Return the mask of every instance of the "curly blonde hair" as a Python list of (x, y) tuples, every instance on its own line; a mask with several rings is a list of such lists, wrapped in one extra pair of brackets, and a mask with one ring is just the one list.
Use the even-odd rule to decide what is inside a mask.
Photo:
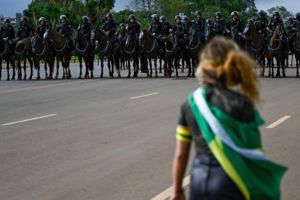
[(196, 72), (196, 75), (200, 81), (204, 73), (211, 78), (215, 79), (221, 84), (227, 86), (231, 88), (238, 88), (237, 92), (247, 96), (250, 100), (253, 106), (257, 106), (260, 102), (259, 83), (258, 79), (253, 69), (256, 67), (256, 63), (245, 53), (232, 41), (230, 41), (222, 37), (216, 37), (206, 45), (203, 49), (200, 55), (200, 61), (199, 66)]

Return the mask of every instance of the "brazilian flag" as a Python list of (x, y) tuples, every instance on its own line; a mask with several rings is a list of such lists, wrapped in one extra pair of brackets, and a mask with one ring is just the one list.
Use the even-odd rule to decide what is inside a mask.
[(265, 122), (260, 118), (259, 113), (255, 110), (255, 120), (249, 123), (240, 122), (212, 105), (211, 103), (207, 101), (205, 90), (204, 88), (200, 88), (189, 95), (189, 104), (196, 119), (199, 127), (210, 149), (228, 176), (230, 177), (240, 190), (244, 196), (246, 200), (280, 200), (280, 182), (287, 168), (270, 161), (263, 151), (261, 144), (260, 133), (258, 127)]

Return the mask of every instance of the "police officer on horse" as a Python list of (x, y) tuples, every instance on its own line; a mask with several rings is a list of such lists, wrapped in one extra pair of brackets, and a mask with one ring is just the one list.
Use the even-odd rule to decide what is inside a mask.
[[(196, 18), (193, 23), (195, 27), (197, 34), (200, 35), (200, 38), (203, 45), (205, 42), (205, 37), (204, 33), (205, 29), (205, 23), (206, 23), (204, 19), (202, 19), (202, 12), (200, 11), (196, 11), (195, 14)], [(211, 20), (210, 21), (211, 23)]]
[(35, 31), (35, 33), (36, 35), (37, 33), (42, 40), (45, 32), (46, 32), (46, 28), (49, 29), (49, 25), (46, 24), (46, 19), (43, 17), (42, 16), (39, 20), (40, 24), (41, 23), (40, 27), (39, 25)]
[(132, 13), (129, 17), (129, 23), (127, 24), (127, 28), (126, 28), (129, 33), (135, 36), (135, 38), (138, 42), (138, 39), (140, 31), (140, 24), (136, 22), (135, 14), (134, 16)]
[(162, 16), (160, 17), (161, 23), (163, 23), (166, 29), (166, 36), (168, 36), (170, 32), (170, 29), (172, 29), (172, 25), (168, 22), (166, 22), (166, 17), (164, 16)]
[[(296, 34), (297, 26), (297, 22), (293, 20), (293, 17), (289, 17), (288, 20), (289, 23), (287, 27), (288, 32), (286, 32), (290, 35), (289, 40), (289, 47), (290, 51), (289, 54), (293, 54), (292, 50), (293, 48), (293, 43), (295, 39), (297, 32)], [(296, 16), (298, 14), (297, 12)], [(297, 16), (296, 17), (297, 19)]]
[(121, 35), (123, 36), (120, 38), (124, 38), (126, 34), (125, 28), (125, 24), (123, 23), (120, 24), (120, 28), (117, 32), (116, 35), (122, 34)]
[(213, 26), (212, 32), (213, 30), (215, 34), (218, 35), (223, 35), (226, 27), (226, 22), (222, 19), (222, 15), (221, 12), (216, 12), (215, 15), (215, 19), (212, 23), (212, 28)]
[(93, 28), (92, 24), (88, 22), (89, 20), (90, 19), (86, 16), (83, 16), (82, 19), (82, 23), (78, 25), (80, 26), (78, 28), (79, 32), (80, 32), (84, 35), (85, 39), (89, 42), (90, 40), (91, 32)]
[(228, 22), (227, 27), (227, 33), (230, 33), (231, 31), (231, 27), (236, 26), (238, 30), (238, 34), (241, 39), (243, 36), (243, 32), (245, 28), (241, 20), (239, 18), (238, 20), (239, 13), (237, 11), (233, 11), (231, 14), (232, 19)]
[(61, 31), (60, 32), (61, 36), (65, 38), (66, 42), (67, 42), (70, 49), (72, 52), (74, 49), (74, 47), (71, 36), (71, 30), (72, 32), (71, 25), (67, 22), (67, 18), (66, 15), (62, 15), (61, 14), (60, 19), (62, 23), (62, 24), (59, 25), (56, 29), (57, 32)]
[(4, 21), (5, 26), (4, 24), (0, 29), (0, 36), (4, 39), (2, 40), (7, 41), (8, 47), (9, 45), (10, 52), (14, 53), (14, 49), (15, 43), (13, 41), (13, 40), (15, 37), (15, 31), (13, 27), (13, 26), (10, 25), (10, 19), (8, 18), (7, 17)]
[(184, 25), (181, 21), (181, 17), (178, 15), (175, 16), (175, 22), (177, 22), (173, 25), (172, 32), (176, 34), (178, 38), (179, 41), (178, 41), (181, 45), (179, 46), (183, 46), (181, 47), (185, 48), (184, 35), (186, 32), (186, 28), (185, 23)]
[(117, 28), (117, 24), (116, 23), (113, 19), (113, 15), (111, 13), (107, 13), (106, 15), (106, 19), (102, 26), (103, 30), (106, 34), (111, 40), (114, 47), (114, 52), (116, 52), (117, 48), (117, 46), (115, 34), (115, 29)]
[(159, 18), (157, 14), (154, 14), (150, 17), (152, 17), (153, 22), (154, 23), (150, 24), (149, 30), (156, 38), (160, 48), (160, 50), (158, 51), (163, 52), (164, 50), (164, 42), (162, 38), (163, 36), (167, 35), (167, 31), (163, 23), (159, 22)]
[[(17, 34), (17, 38), (15, 39), (20, 40), (27, 38), (28, 38), (33, 35), (35, 31), (33, 27), (31, 25), (27, 24), (28, 20), (29, 19), (25, 16), (24, 15), (21, 19), (21, 25), (18, 29)], [(31, 31), (31, 35), (30, 33)]]
[(260, 35), (260, 36), (264, 38), (264, 54), (268, 53), (267, 52), (268, 33), (267, 30), (269, 23), (267, 19), (265, 18), (266, 12), (262, 10), (261, 10), (258, 12), (259, 18), (257, 18), (254, 24), (256, 30)]

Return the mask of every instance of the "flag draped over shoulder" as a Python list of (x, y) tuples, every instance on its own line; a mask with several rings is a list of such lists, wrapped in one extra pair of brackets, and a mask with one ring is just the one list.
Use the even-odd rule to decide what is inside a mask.
[(238, 121), (214, 106), (206, 99), (205, 88), (200, 88), (189, 95), (189, 103), (198, 125), (210, 149), (228, 176), (230, 177), (240, 190), (244, 196), (246, 200), (280, 200), (280, 181), (287, 168), (272, 162), (266, 157), (262, 149), (260, 135), (258, 127), (264, 123), (256, 110), (254, 121), (247, 123)]

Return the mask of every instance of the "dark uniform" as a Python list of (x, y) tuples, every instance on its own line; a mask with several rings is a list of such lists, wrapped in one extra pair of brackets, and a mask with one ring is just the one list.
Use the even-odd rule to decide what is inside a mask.
[[(14, 52), (14, 42), (12, 41), (15, 37), (15, 31), (13, 27), (14, 26), (9, 25), (7, 28), (6, 25), (5, 25), (0, 28), (0, 36), (3, 38), (8, 38), (8, 39), (7, 43), (8, 41), (9, 48), (11, 52)], [(10, 22), (10, 20), (9, 19), (5, 19), (4, 22), (4, 24), (8, 22)]]
[(36, 28), (38, 29), (35, 30), (36, 34), (40, 35), (38, 36), (43, 39), (44, 33), (46, 32), (46, 28), (49, 29), (49, 25), (46, 25), (46, 19), (43, 17), (42, 16), (39, 20), (39, 22), (44, 21), (44, 24), (42, 24)]
[[(159, 22), (158, 22), (159, 17), (156, 14), (152, 15), (152, 17), (153, 21), (154, 19), (157, 20), (156, 24), (154, 21), (151, 25), (150, 23), (149, 31), (153, 34), (155, 34), (156, 37), (160, 47), (164, 47), (164, 42), (162, 38), (162, 37), (163, 36), (167, 35), (167, 32), (165, 27), (163, 23)], [(162, 35), (162, 36), (160, 36), (158, 35)]]
[[(19, 39), (21, 40), (25, 38), (29, 38), (27, 37), (33, 36), (34, 32), (35, 32), (34, 28), (30, 25), (26, 24), (22, 24), (18, 29), (17, 33), (17, 37), (21, 38)], [(30, 33), (31, 31), (31, 35)]]
[(266, 12), (262, 10), (261, 10), (258, 12), (259, 16), (262, 16), (262, 18), (257, 18), (254, 24), (255, 29), (259, 32), (260, 31), (261, 31), (260, 36), (264, 38), (265, 38), (264, 43), (264, 47), (265, 51), (264, 52), (266, 55), (267, 51), (268, 34), (267, 30), (269, 23), (269, 21), (265, 18)]
[(271, 31), (272, 29), (273, 33), (269, 33), (269, 37), (270, 39), (273, 35), (275, 30), (278, 25), (283, 24), (283, 21), (279, 19), (272, 19), (269, 24), (267, 28), (267, 30)]
[(63, 34), (68, 43), (70, 48), (74, 47), (73, 46), (72, 37), (71, 39), (71, 34), (72, 28), (71, 30), (71, 25), (66, 22), (65, 24), (62, 24), (57, 27), (56, 30), (58, 33), (60, 30), (60, 33), (62, 36)]
[(163, 20), (163, 22), (162, 22), (164, 25), (166, 29), (166, 36), (168, 36), (170, 32), (169, 30), (172, 29), (172, 25), (168, 22), (166, 22), (166, 17), (165, 16), (161, 16), (160, 19), (161, 20)]
[(180, 16), (176, 15), (178, 16), (175, 16), (175, 22), (176, 22), (173, 26), (172, 31), (174, 33), (178, 36), (179, 43), (180, 43), (184, 46), (185, 46), (184, 43), (184, 35), (186, 31), (186, 29), (185, 31), (186, 27), (185, 24), (181, 23), (182, 22), (178, 23), (176, 21), (176, 19), (179, 19), (177, 18), (181, 19)]
[[(103, 24), (102, 28), (105, 33), (108, 31), (109, 31), (109, 37), (111, 40), (116, 50), (117, 48), (116, 44), (115, 29), (117, 28), (117, 24), (116, 23), (112, 18), (113, 17), (111, 13), (108, 13), (106, 16), (106, 20), (105, 21)], [(108, 20), (107, 18), (110, 17), (111, 19), (112, 20)]]
[(196, 10), (195, 15), (198, 18), (195, 19), (193, 23), (193, 24), (195, 27), (197, 34), (201, 36), (200, 37), (203, 44), (205, 41), (205, 33), (204, 35), (206, 21), (200, 17), (199, 19), (197, 16), (199, 15), (202, 16), (202, 12), (198, 11), (197, 12)]
[(87, 41), (90, 41), (91, 32), (93, 28), (92, 24), (87, 22), (86, 23), (84, 22), (80, 24), (78, 28), (78, 29), (84, 36)]
[(190, 28), (193, 26), (193, 23), (189, 21), (186, 23), (185, 24), (186, 27), (185, 30), (186, 31), (185, 34), (189, 35)]
[(130, 31), (130, 34), (134, 35), (137, 41), (139, 36), (140, 35), (135, 35), (138, 34), (140, 33), (140, 24), (136, 22), (137, 21), (131, 22), (130, 21), (132, 19), (136, 20), (135, 19), (135, 16), (134, 15), (130, 15), (129, 20), (129, 23), (128, 23), (126, 28), (129, 33)]
[(215, 20), (212, 22), (213, 31), (214, 31), (216, 35), (222, 35), (224, 33), (226, 26), (226, 22), (225, 24), (224, 20), (220, 19), (219, 21)]
[[(119, 29), (116, 34), (119, 39), (121, 39), (125, 38), (126, 32), (126, 30), (124, 29)], [(120, 26), (120, 27), (123, 26), (125, 27), (126, 26), (122, 23)]]

